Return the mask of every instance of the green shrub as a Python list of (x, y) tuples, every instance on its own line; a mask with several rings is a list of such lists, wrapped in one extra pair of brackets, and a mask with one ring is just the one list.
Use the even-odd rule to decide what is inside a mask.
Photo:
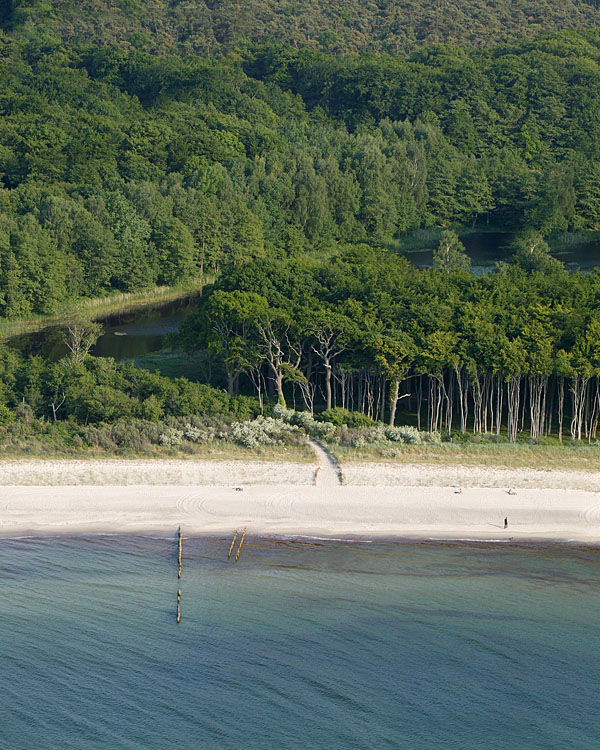
[(139, 417), (146, 420), (154, 421), (158, 421), (163, 417), (164, 413), (163, 405), (156, 395), (152, 394), (140, 403), (136, 411)]
[(232, 423), (230, 430), (231, 439), (235, 442), (248, 448), (256, 448), (262, 445), (283, 444), (298, 444), (301, 440), (301, 433), (299, 428), (280, 419), (259, 416), (253, 421)]
[(4, 404), (0, 404), (0, 425), (4, 425), (15, 421), (15, 414)]
[(184, 431), (176, 429), (171, 427), (172, 428), (167, 428), (167, 430), (159, 436), (159, 444), (166, 446), (178, 446), (182, 444), (184, 437)]
[(367, 426), (372, 426), (377, 423), (367, 415), (359, 412), (355, 412), (339, 407), (335, 407), (324, 411), (317, 415), (317, 420), (329, 422), (339, 427), (344, 426), (356, 427)]
[(238, 396), (231, 399), (230, 407), (231, 415), (238, 422), (247, 421), (256, 417), (260, 414), (258, 399), (254, 397), (244, 396)]
[(224, 392), (207, 385), (188, 381), (179, 377), (175, 382), (179, 391), (176, 402), (171, 408), (171, 413), (176, 416), (199, 415), (205, 414), (216, 415), (226, 415), (230, 410), (230, 397)]
[(385, 452), (380, 454), (392, 457), (397, 448), (391, 446), (399, 446), (407, 444), (412, 444), (416, 445), (424, 443), (436, 444), (441, 443), (441, 437), (439, 433), (427, 432), (421, 432), (411, 426), (399, 426), (395, 427), (379, 424), (373, 427), (343, 427), (339, 435), (339, 443), (343, 446), (358, 448), (374, 446), (386, 446)]

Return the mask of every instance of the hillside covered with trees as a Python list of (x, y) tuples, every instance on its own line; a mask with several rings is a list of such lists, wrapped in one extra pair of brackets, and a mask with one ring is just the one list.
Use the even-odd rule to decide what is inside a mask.
[(135, 49), (69, 44), (42, 28), (0, 35), (0, 185), (0, 315), (13, 318), (54, 311), (67, 300), (174, 283), (254, 259), (329, 255), (345, 245), (363, 242), (382, 246), (416, 229), (487, 225), (518, 232), (531, 227), (544, 235), (567, 229), (597, 229), (600, 223), (600, 36), (566, 32), (536, 41), (478, 51), (440, 45), (405, 58), (380, 55), (340, 58), (321, 52), (264, 44), (215, 62), (195, 56), (155, 56)]
[(7, 0), (2, 21), (6, 28), (43, 27), (68, 42), (104, 45), (122, 45), (162, 54), (195, 54), (218, 56), (226, 54), (239, 43), (270, 40), (299, 47), (310, 47), (338, 54), (373, 52), (404, 54), (423, 46), (442, 43), (476, 46), (487, 46), (535, 36), (548, 31), (597, 28), (600, 22), (598, 0), (495, 0), (375, 0), (367, 3), (356, 0), (312, 0), (306, 3), (289, 0), (116, 0)]

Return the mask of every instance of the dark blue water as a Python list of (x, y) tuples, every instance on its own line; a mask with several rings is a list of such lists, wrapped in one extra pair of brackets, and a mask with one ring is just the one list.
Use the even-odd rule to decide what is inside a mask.
[(338, 748), (599, 748), (600, 551), (590, 549), (423, 545), (278, 542), (248, 538), (239, 563), (227, 562), (227, 539), (185, 539), (181, 623), (175, 625), (177, 578), (174, 539), (95, 537), (0, 540), (0, 748)]

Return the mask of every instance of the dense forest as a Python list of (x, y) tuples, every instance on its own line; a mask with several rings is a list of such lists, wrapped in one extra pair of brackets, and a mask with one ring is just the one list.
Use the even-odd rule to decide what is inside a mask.
[(261, 404), (265, 392), (286, 403), (313, 412), (315, 406), (346, 409), (394, 425), (398, 408), (417, 415), (417, 428), (442, 433), (504, 433), (513, 443), (523, 431), (535, 441), (555, 431), (561, 440), (565, 429), (574, 440), (596, 440), (600, 411), (600, 274), (571, 274), (550, 256), (541, 238), (529, 234), (515, 249), (515, 264), (501, 264), (491, 275), (476, 277), (468, 269), (468, 260), (455, 235), (445, 233), (432, 270), (418, 271), (396, 254), (362, 246), (325, 261), (262, 261), (229, 268), (202, 301), (199, 312), (186, 320), (177, 338), (184, 347), (209, 352), (226, 370), (231, 396), (237, 392), (240, 379), (252, 384)]
[[(137, 420), (145, 440), (163, 442), (163, 430), (200, 430), (188, 420), (213, 415), (226, 424), (290, 405), (340, 420), (412, 421), (429, 435), (501, 434), (514, 443), (523, 434), (536, 441), (551, 433), (595, 441), (600, 417), (600, 274), (570, 274), (550, 255), (546, 239), (557, 232), (600, 230), (600, 35), (596, 3), (412, 3), (238, 3), (136, 2), (15, 2), (3, 5), (0, 40), (0, 316), (11, 319), (53, 313), (82, 298), (211, 279), (198, 308), (171, 343), (197, 355), (200, 383), (167, 378), (77, 352), (55, 364), (0, 349), (0, 424), (66, 426), (84, 442), (100, 439), (91, 427)], [(512, 235), (512, 259), (482, 278), (472, 274), (458, 234), (480, 226)], [(438, 239), (433, 270), (418, 271), (397, 248), (422, 229)], [(523, 37), (550, 28), (564, 28), (532, 39), (515, 38), (525, 18)]]
[(373, 52), (406, 53), (426, 45), (448, 43), (482, 46), (531, 37), (547, 31), (594, 28), (600, 24), (600, 13), (597, 0), (497, 0), (493, 3), (484, 0), (377, 0), (365, 3), (357, 0), (312, 0), (306, 3), (289, 0), (117, 0), (6, 0), (3, 22), (7, 28), (29, 28), (36, 25), (44, 27), (65, 40), (103, 45), (125, 45), (161, 54), (195, 54), (221, 56), (245, 41), (271, 41), (321, 49), (336, 54)]
[(224, 265), (263, 258), (323, 257), (357, 241), (383, 247), (416, 229), (495, 225), (514, 232), (533, 227), (544, 235), (567, 229), (597, 229), (600, 224), (600, 35), (566, 32), (537, 40), (477, 51), (439, 45), (402, 58), (383, 54), (358, 58), (268, 44), (251, 47), (216, 61), (194, 56), (157, 56), (135, 49), (67, 43), (43, 27), (28, 26), (0, 35), (0, 79), (0, 303), (3, 316), (13, 318), (54, 311), (69, 300), (105, 294), (111, 290), (134, 291), (199, 277)]
[[(436, 438), (494, 435), (509, 442), (526, 439), (537, 442), (549, 435), (596, 442), (600, 417), (600, 273), (570, 273), (550, 255), (541, 235), (526, 233), (515, 244), (514, 260), (481, 277), (470, 273), (467, 257), (455, 233), (445, 231), (431, 269), (419, 271), (392, 251), (359, 245), (328, 258), (262, 259), (225, 267), (200, 300), (198, 312), (189, 316), (170, 342), (196, 355), (200, 382), (169, 378), (108, 359), (90, 357), (88, 352), (100, 329), (92, 324), (71, 325), (66, 339), (70, 354), (56, 363), (21, 355), (8, 347), (0, 348), (0, 424), (27, 430), (32, 422), (36, 430), (54, 435), (84, 436), (89, 446), (103, 433), (105, 440), (131, 446), (164, 442), (171, 431), (219, 429), (233, 421), (271, 413), (275, 404), (320, 415), (327, 436), (327, 422), (357, 426), (384, 422), (391, 426), (408, 423)], [(304, 428), (318, 423), (299, 420)]]

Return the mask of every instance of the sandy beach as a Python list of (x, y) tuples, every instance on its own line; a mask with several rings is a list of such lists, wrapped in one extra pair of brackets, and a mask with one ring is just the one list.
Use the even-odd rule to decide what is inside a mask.
[(344, 484), (350, 486), (388, 486), (401, 487), (434, 486), (443, 487), (457, 484), (465, 487), (498, 488), (584, 490), (594, 492), (600, 492), (600, 472), (580, 470), (548, 469), (518, 469), (502, 467), (428, 464), (391, 462), (353, 462), (343, 464)]
[[(419, 482), (412, 480), (414, 468), (396, 467), (396, 476), (390, 467), (377, 472), (378, 465), (345, 464), (344, 477), (351, 476), (351, 484), (342, 486), (334, 469), (322, 454), (315, 482), (316, 465), (205, 461), (0, 461), (0, 533), (4, 535), (31, 533), (152, 533), (173, 531), (180, 524), (188, 534), (226, 534), (245, 526), (250, 534), (387, 537), (434, 539), (528, 540), (537, 539), (600, 543), (600, 494), (594, 490), (597, 476), (588, 474), (586, 486), (579, 472), (544, 472), (532, 482), (532, 471), (481, 470), (475, 477), (481, 484), (464, 482), (459, 494), (454, 470), (419, 466)], [(517, 487), (517, 495), (508, 495), (507, 486)], [(502, 521), (509, 518), (506, 531)]]
[(272, 461), (143, 459), (135, 460), (103, 459), (80, 460), (76, 459), (54, 460), (23, 459), (0, 461), (0, 485), (54, 486), (75, 485), (188, 485), (233, 486), (239, 483), (269, 485), (310, 484), (314, 482), (317, 464)]

